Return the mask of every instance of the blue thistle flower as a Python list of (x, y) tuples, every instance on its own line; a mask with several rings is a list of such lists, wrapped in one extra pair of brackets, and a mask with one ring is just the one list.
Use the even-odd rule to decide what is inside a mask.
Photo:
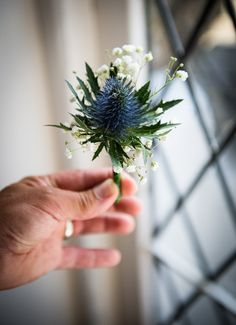
[(143, 121), (140, 108), (140, 104), (135, 96), (135, 89), (125, 80), (118, 79), (114, 77), (110, 77), (110, 78), (106, 80), (105, 84), (102, 90), (99, 91), (89, 110), (89, 115), (94, 127), (101, 129), (103, 129), (106, 134), (119, 139), (125, 138), (128, 134), (128, 131), (130, 128), (139, 126)]
[[(82, 80), (76, 75), (76, 79), (79, 84), (80, 88), (83, 92), (83, 96), (77, 92), (70, 82), (66, 81), (69, 88), (77, 105), (75, 114), (69, 114), (74, 118), (70, 125), (61, 123), (58, 125), (50, 125), (71, 133), (75, 140), (85, 147), (87, 143), (95, 144), (96, 148), (92, 160), (96, 159), (104, 148), (110, 156), (113, 167), (113, 178), (120, 190), (116, 202), (118, 202), (121, 196), (121, 177), (120, 172), (124, 166), (135, 167), (135, 152), (140, 149), (143, 154), (143, 159), (145, 163), (150, 156), (151, 148), (147, 141), (151, 143), (152, 139), (160, 139), (172, 130), (177, 124), (170, 123), (166, 122), (162, 123), (160, 117), (165, 111), (181, 102), (181, 98), (165, 102), (162, 100), (153, 104), (152, 98), (171, 81), (178, 76), (178, 71), (180, 76), (183, 80), (187, 78), (187, 72), (178, 69), (183, 65), (179, 65), (172, 75), (170, 71), (177, 60), (172, 58), (169, 64), (165, 83), (162, 88), (152, 93), (150, 86), (150, 81), (146, 82), (141, 88), (137, 89), (126, 79), (121, 79), (117, 78), (120, 69), (111, 62), (110, 68), (106, 65), (99, 68), (96, 75), (86, 62), (86, 67), (87, 83)], [(109, 72), (110, 77), (106, 80), (103, 89), (99, 84), (99, 78), (104, 72)], [(149, 62), (153, 56), (149, 53), (144, 55), (144, 61)], [(68, 157), (71, 158), (71, 149), (68, 147), (69, 153)], [(152, 163), (152, 167), (156, 167), (155, 163)], [(119, 52), (123, 50), (118, 48)]]

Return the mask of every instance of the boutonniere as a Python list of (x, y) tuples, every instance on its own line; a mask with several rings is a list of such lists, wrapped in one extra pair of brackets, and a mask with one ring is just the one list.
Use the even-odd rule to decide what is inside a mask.
[(158, 164), (153, 158), (152, 149), (153, 139), (161, 140), (178, 124), (170, 122), (162, 122), (162, 118), (167, 110), (181, 102), (182, 98), (169, 101), (155, 101), (154, 97), (175, 78), (179, 78), (184, 81), (189, 77), (186, 71), (182, 70), (183, 64), (177, 64), (177, 59), (172, 57), (166, 70), (166, 76), (164, 84), (158, 89), (151, 91), (149, 80), (142, 86), (137, 89), (137, 82), (140, 72), (144, 65), (153, 60), (152, 52), (144, 53), (143, 48), (132, 45), (126, 45), (122, 47), (116, 47), (109, 53), (111, 60), (109, 65), (104, 64), (95, 71), (86, 63), (86, 81), (84, 81), (75, 73), (76, 86), (74, 87), (68, 80), (66, 82), (73, 96), (72, 100), (76, 105), (74, 114), (70, 114), (72, 122), (55, 125), (50, 125), (61, 129), (72, 136), (71, 141), (66, 141), (66, 155), (70, 160), (75, 150), (80, 149), (93, 151), (93, 160), (97, 158), (103, 149), (109, 154), (113, 168), (113, 179), (120, 189), (120, 193), (117, 202), (121, 199), (120, 176), (123, 168), (128, 172), (135, 172), (142, 183), (146, 182), (147, 170), (149, 166), (154, 170), (158, 168)]

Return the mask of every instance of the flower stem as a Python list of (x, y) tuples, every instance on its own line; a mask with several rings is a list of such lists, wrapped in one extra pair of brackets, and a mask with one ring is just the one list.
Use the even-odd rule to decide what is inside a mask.
[(121, 190), (121, 174), (119, 173), (117, 173), (113, 171), (113, 179), (115, 183), (118, 187), (119, 189), (119, 193), (116, 199), (115, 204), (118, 204), (120, 200), (122, 195)]

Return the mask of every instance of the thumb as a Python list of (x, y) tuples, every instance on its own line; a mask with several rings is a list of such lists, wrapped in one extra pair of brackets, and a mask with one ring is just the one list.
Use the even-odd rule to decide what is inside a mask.
[(74, 219), (88, 219), (94, 216), (104, 212), (112, 206), (118, 195), (118, 188), (112, 179), (108, 179), (100, 184), (94, 187), (89, 190), (80, 192), (64, 191), (62, 190), (64, 198), (61, 200), (63, 207), (63, 213), (67, 218)]

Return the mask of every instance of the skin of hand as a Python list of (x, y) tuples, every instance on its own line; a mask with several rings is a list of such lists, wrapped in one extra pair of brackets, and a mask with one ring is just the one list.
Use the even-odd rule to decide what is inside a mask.
[(20, 181), (7, 187), (0, 191), (0, 290), (16, 287), (32, 281), (53, 270), (57, 269), (111, 267), (119, 263), (121, 256), (118, 250), (112, 249), (88, 249), (66, 244), (63, 240), (65, 231), (65, 224), (68, 219), (72, 221), (74, 226), (74, 236), (96, 233), (105, 233), (126, 234), (131, 232), (134, 228), (134, 216), (140, 212), (141, 205), (138, 199), (133, 196), (137, 188), (133, 179), (126, 174), (122, 173), (122, 199), (116, 206), (114, 203), (118, 194), (118, 189), (112, 179), (112, 169), (98, 169), (96, 170), (75, 170), (61, 172), (44, 176), (27, 177)]

